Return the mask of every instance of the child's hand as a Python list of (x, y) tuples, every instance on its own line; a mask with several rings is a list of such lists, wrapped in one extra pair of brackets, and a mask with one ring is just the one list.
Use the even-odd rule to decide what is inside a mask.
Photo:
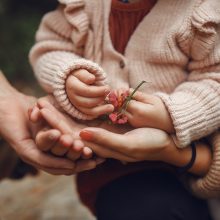
[(80, 111), (85, 114), (86, 114), (95, 118), (103, 114), (106, 114), (111, 112), (115, 109), (114, 108), (111, 104), (104, 104), (104, 100), (106, 96), (109, 92), (110, 91), (108, 86), (98, 86), (94, 85), (95, 81), (95, 76), (84, 69), (74, 71), (67, 79), (66, 82), (66, 90), (68, 97), (73, 105)]
[(136, 127), (150, 127), (160, 129), (165, 131), (169, 133), (173, 133), (175, 132), (171, 117), (162, 100), (158, 97), (154, 95), (151, 95), (147, 94), (137, 91), (134, 95), (132, 100), (130, 101), (126, 110), (126, 114), (128, 118), (129, 123), (133, 126)]
[[(36, 136), (35, 141), (39, 149), (43, 151), (49, 151), (57, 156), (62, 156), (66, 155), (66, 157), (72, 160), (75, 160), (81, 157), (84, 159), (92, 158), (93, 154), (90, 148), (84, 146), (83, 142), (79, 138), (78, 134), (72, 132), (71, 128), (65, 123), (65, 119), (66, 118), (62, 117), (62, 123), (57, 121), (57, 124), (54, 120), (53, 122), (57, 129), (53, 129), (49, 128), (45, 120), (45, 112), (43, 115), (40, 110), (41, 100), (39, 106), (35, 106), (29, 113), (29, 117), (32, 122), (37, 123), (43, 128), (36, 132)], [(49, 117), (53, 119), (53, 111), (51, 111)], [(47, 108), (52, 108), (48, 103)], [(62, 114), (58, 115), (61, 117)]]

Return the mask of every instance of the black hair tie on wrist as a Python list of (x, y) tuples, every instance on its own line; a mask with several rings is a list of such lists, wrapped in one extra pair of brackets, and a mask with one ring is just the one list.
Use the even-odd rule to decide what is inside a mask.
[(183, 174), (187, 172), (193, 165), (195, 161), (196, 157), (196, 146), (194, 142), (192, 142), (190, 146), (191, 146), (192, 155), (191, 159), (188, 164), (182, 167), (177, 168), (177, 173), (179, 174)]

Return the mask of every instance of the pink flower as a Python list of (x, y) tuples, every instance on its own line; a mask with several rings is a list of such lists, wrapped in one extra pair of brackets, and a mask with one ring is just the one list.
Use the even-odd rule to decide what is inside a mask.
[(109, 119), (115, 124), (124, 124), (128, 122), (128, 120), (127, 116), (123, 113), (125, 112), (128, 105), (134, 94), (145, 81), (142, 81), (129, 96), (129, 90), (125, 90), (119, 89), (121, 90), (112, 91), (108, 94), (106, 98), (106, 102), (113, 105), (114, 107), (114, 112), (108, 115)]
[(115, 124), (123, 124), (127, 123), (128, 119), (126, 115), (122, 113), (116, 112), (114, 112), (109, 115), (109, 119)]
[(117, 96), (114, 91), (111, 91), (108, 96), (109, 102), (110, 103), (116, 108), (118, 107), (118, 101)]
[(107, 102), (111, 104), (115, 107), (115, 111), (118, 107), (118, 109), (121, 108), (126, 100), (126, 99), (129, 95), (129, 91), (125, 90), (119, 90), (115, 91), (111, 91), (108, 95), (107, 98)]
[(121, 115), (118, 119), (117, 123), (120, 124), (124, 124), (128, 122), (128, 119), (126, 115), (125, 114), (121, 114)]
[(125, 90), (118, 90), (116, 91), (112, 91), (108, 94), (107, 98), (107, 102), (113, 105), (114, 107), (114, 112), (110, 114), (109, 115), (109, 119), (115, 124), (123, 124), (127, 123), (128, 120), (126, 115), (123, 112), (127, 99), (128, 96), (129, 98), (129, 91)]
[(117, 112), (113, 112), (115, 113), (111, 113), (109, 116), (110, 120), (114, 123), (118, 122), (117, 121), (117, 116), (118, 118)]

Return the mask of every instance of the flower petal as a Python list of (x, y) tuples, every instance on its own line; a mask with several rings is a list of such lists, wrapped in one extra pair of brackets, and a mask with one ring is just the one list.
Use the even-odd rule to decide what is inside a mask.
[(110, 120), (114, 123), (118, 122), (117, 121), (117, 118), (118, 116), (116, 112), (112, 113), (109, 115)]

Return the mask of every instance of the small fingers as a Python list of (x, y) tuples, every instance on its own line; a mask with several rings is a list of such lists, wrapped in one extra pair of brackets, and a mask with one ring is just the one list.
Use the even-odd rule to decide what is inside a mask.
[(95, 82), (96, 76), (95, 78), (94, 74), (91, 73), (84, 69), (81, 69), (74, 71), (72, 74), (81, 81), (86, 84), (93, 84)]
[(92, 149), (88, 147), (84, 147), (82, 153), (82, 159), (91, 159), (93, 157), (93, 153)]
[(84, 147), (84, 143), (79, 139), (75, 139), (77, 140), (74, 140), (73, 145), (73, 149), (77, 152), (82, 152), (82, 151)]
[(33, 106), (35, 107), (28, 109), (28, 113), (29, 119), (32, 123), (36, 123), (41, 121), (42, 119), (41, 112), (40, 114), (40, 110), (37, 106)]
[(71, 147), (66, 155), (67, 158), (73, 161), (74, 161), (80, 158), (82, 153), (82, 151), (76, 151), (72, 148)]
[[(137, 91), (133, 94), (132, 99), (133, 99), (137, 101), (143, 102), (145, 99), (145, 93), (139, 92), (141, 91)], [(129, 91), (130, 95), (131, 95), (134, 90), (135, 89), (130, 89)]]
[(95, 116), (94, 117), (102, 115), (111, 113), (112, 111), (113, 113), (114, 107), (114, 106), (110, 104), (104, 104), (106, 105), (102, 105), (92, 108), (90, 108), (78, 107), (79, 110), (84, 113), (91, 116)]
[(68, 94), (70, 101), (71, 99), (72, 104), (78, 107), (84, 107), (91, 108), (96, 106), (102, 103), (103, 103), (104, 99), (104, 97), (94, 98), (88, 98), (81, 96), (79, 96), (73, 93), (72, 92), (69, 96)]
[(57, 156), (62, 156), (67, 153), (69, 149), (72, 145), (73, 144), (73, 140), (71, 136), (72, 135), (65, 134), (63, 135), (62, 135), (55, 145), (51, 148), (51, 153)]
[(81, 157), (84, 146), (84, 144), (81, 140), (77, 139), (73, 141), (73, 143), (72, 147), (71, 147), (66, 155), (67, 158), (74, 161), (80, 158)]
[[(133, 99), (140, 102), (149, 103), (149, 105), (152, 101), (153, 96), (149, 94), (138, 91), (136, 91), (132, 97), (132, 99)], [(129, 92), (130, 96), (134, 90), (135, 89), (130, 89)]]
[(131, 114), (136, 114), (136, 110), (138, 109), (137, 106), (138, 102), (134, 100), (131, 100), (127, 106), (126, 111)]
[(110, 91), (109, 86), (105, 85), (106, 86), (98, 86), (88, 85), (82, 82), (77, 78), (74, 76), (69, 76), (69, 77), (66, 83), (66, 87), (68, 95), (69, 96), (72, 94), (70, 93), (74, 93), (80, 96), (95, 98), (96, 97), (106, 96), (109, 92)]
[(71, 128), (69, 126), (57, 112), (53, 111), (52, 111), (49, 109), (44, 108), (40, 110), (41, 113), (43, 117), (51, 127), (56, 129), (62, 132), (63, 133), (71, 133)]
[(59, 139), (61, 134), (58, 130), (54, 129), (50, 129), (52, 130), (42, 131), (40, 131), (36, 136), (36, 144), (39, 150), (40, 149), (42, 151), (46, 151), (50, 150), (53, 146), (58, 140)]

